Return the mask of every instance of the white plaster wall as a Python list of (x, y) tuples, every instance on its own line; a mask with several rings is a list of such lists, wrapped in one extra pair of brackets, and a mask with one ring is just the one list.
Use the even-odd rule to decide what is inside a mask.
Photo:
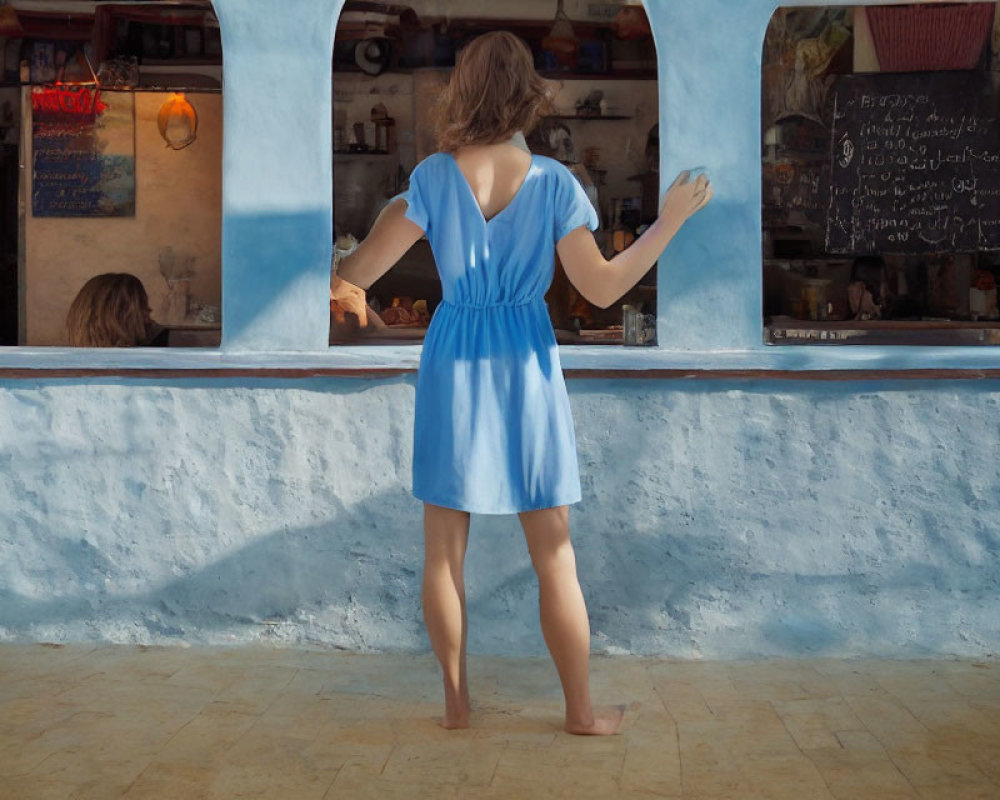
[[(1000, 636), (1000, 468), (997, 382), (868, 383), (572, 380), (570, 388), (578, 434), (585, 499), (571, 514), (597, 650), (691, 657), (782, 655), (981, 656), (995, 652)], [(389, 650), (426, 650), (419, 606), (422, 541), (420, 505), (409, 495), (413, 382), (406, 380), (196, 380), (159, 383), (120, 379), (0, 383), (0, 639), (241, 642), (272, 639), (307, 646)], [(515, 517), (476, 517), (469, 554), (470, 647), (479, 653), (542, 653), (533, 577)]]
[[(161, 249), (170, 245), (177, 254), (189, 253), (194, 256), (191, 302), (215, 305), (221, 304), (221, 266), (223, 101), (219, 93), (185, 93), (198, 115), (198, 135), (195, 142), (179, 152), (168, 148), (158, 132), (157, 114), (170, 93), (136, 92), (135, 97), (136, 211), (135, 217), (107, 218), (34, 218), (29, 201), (26, 205), (25, 234), (25, 317), (27, 345), (66, 345), (65, 316), (78, 291), (89, 278), (105, 272), (130, 272), (141, 279), (149, 295), (154, 319), (161, 318), (168, 287), (158, 268)], [(26, 163), (30, 164), (31, 120), (27, 117), (22, 132), (29, 149)], [(24, 170), (25, 197), (31, 197), (31, 169)]]

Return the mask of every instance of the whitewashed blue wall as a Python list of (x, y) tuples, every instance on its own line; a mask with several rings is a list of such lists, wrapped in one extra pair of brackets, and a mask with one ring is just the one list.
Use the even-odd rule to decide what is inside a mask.
[[(714, 657), (772, 654), (979, 655), (994, 651), (1000, 636), (998, 547), (1000, 416), (996, 383), (845, 383), (573, 380), (569, 385), (578, 431), (585, 500), (570, 515), (599, 650)], [(152, 382), (125, 380), (11, 382), (0, 384), (0, 639), (239, 642), (266, 639), (347, 648), (426, 649), (419, 612), (422, 537), (420, 505), (409, 495), (413, 381), (406, 379)], [(540, 652), (533, 578), (516, 517), (474, 518), (469, 560), (470, 644), (475, 651)]]
[[(213, 352), (11, 350), (0, 353), (0, 368), (40, 369), (36, 377), (0, 377), (0, 639), (244, 642), (264, 638), (327, 647), (426, 650), (419, 614), (420, 506), (409, 496), (413, 378), (198, 378), (202, 368), (413, 367), (418, 348), (327, 350), (326, 288), (330, 246), (331, 102), (327, 79), (338, 0), (284, 0), (280, 16), (263, 0), (217, 0), (225, 48), (223, 349)], [(571, 516), (598, 649), (691, 657), (731, 657), (770, 654), (984, 655), (1000, 643), (1000, 437), (998, 381), (620, 380), (592, 378), (570, 381), (586, 497)], [(660, 349), (640, 351), (566, 349), (563, 365), (574, 367), (807, 370), (1000, 368), (994, 348), (766, 348), (761, 342), (759, 103), (761, 42), (774, 4), (760, 0), (649, 0), (648, 8), (659, 44), (663, 174), (697, 164), (710, 168), (717, 200), (684, 230), (661, 263)], [(514, 518), (476, 518), (469, 559), (471, 647), (480, 652), (541, 652), (531, 572)], [(47, 377), (43, 369), (92, 367), (191, 369), (190, 378)]]

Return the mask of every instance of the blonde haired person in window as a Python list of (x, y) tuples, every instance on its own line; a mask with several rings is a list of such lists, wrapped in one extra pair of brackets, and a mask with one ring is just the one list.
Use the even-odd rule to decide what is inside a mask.
[(147, 294), (141, 281), (133, 275), (126, 273), (106, 273), (90, 278), (77, 294), (67, 314), (66, 327), (69, 345), (80, 347), (127, 347), (160, 345), (165, 333), (152, 319)]
[(387, 271), (422, 235), (429, 239), (442, 282), (443, 297), (426, 334), (418, 375), (415, 406), (413, 493), (424, 502), (425, 559), (423, 581), (424, 614), (431, 644), (443, 671), (446, 729), (469, 726), (470, 704), (466, 675), (467, 622), (463, 570), (471, 513), (519, 514), (538, 581), (541, 628), (561, 681), (565, 700), (565, 730), (575, 734), (611, 734), (620, 730), (623, 706), (594, 710), (589, 693), (589, 623), (569, 534), (568, 505), (581, 499), (574, 430), (554, 334), (543, 298), (553, 274), (556, 249), (571, 282), (588, 301), (607, 308), (640, 280), (688, 218), (708, 203), (713, 193), (706, 177), (681, 174), (668, 191), (659, 218), (633, 245), (609, 261), (602, 256), (590, 231), (598, 227), (597, 215), (579, 182), (560, 162), (522, 149), (519, 134), (529, 132), (550, 103), (546, 85), (536, 73), (528, 46), (509, 32), (493, 32), (473, 40), (461, 53), (441, 101), (438, 137), (441, 150), (416, 165), (407, 191), (384, 208), (366, 239), (341, 262), (332, 295), (350, 294), (343, 281), (365, 289)]

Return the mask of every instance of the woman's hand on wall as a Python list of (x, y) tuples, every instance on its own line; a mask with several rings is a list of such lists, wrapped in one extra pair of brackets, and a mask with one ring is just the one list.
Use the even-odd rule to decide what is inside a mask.
[(588, 301), (602, 308), (607, 308), (634, 286), (656, 261), (687, 219), (706, 206), (714, 194), (707, 176), (701, 174), (692, 182), (690, 170), (680, 174), (668, 190), (658, 218), (632, 245), (608, 261), (602, 256), (591, 234), (582, 226), (567, 234), (557, 243), (557, 251), (569, 280)]
[(696, 179), (691, 180), (691, 171), (682, 171), (667, 191), (659, 216), (678, 228), (689, 218), (707, 205), (713, 197), (714, 191), (706, 174), (699, 174)]

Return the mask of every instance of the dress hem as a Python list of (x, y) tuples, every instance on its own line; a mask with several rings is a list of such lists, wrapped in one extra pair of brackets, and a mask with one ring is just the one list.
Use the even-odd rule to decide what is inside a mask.
[(576, 494), (573, 499), (567, 499), (562, 501), (550, 502), (540, 505), (533, 505), (526, 507), (501, 510), (492, 509), (484, 510), (467, 505), (460, 505), (452, 501), (443, 502), (421, 496), (413, 491), (413, 496), (422, 502), (450, 509), (474, 514), (496, 516), (517, 514), (525, 512), (543, 510), (549, 508), (572, 505), (582, 501), (582, 494)]

